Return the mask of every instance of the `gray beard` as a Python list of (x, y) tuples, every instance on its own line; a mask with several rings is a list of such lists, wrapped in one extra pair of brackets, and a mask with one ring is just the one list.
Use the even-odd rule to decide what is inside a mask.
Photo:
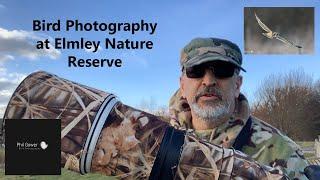
[(201, 107), (195, 102), (193, 102), (192, 104), (191, 102), (191, 107), (195, 114), (197, 116), (201, 119), (207, 122), (219, 122), (219, 120), (229, 114), (229, 110), (231, 105), (231, 103), (225, 102), (224, 103), (220, 102), (214, 106), (208, 105)]

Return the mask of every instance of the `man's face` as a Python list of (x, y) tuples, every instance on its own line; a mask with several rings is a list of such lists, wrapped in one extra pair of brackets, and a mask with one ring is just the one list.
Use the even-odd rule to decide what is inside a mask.
[[(180, 79), (180, 85), (183, 97), (186, 98), (190, 106), (192, 115), (195, 115), (199, 118), (209, 122), (214, 122), (225, 116), (230, 116), (234, 112), (235, 106), (235, 100), (239, 95), (242, 82), (242, 77), (235, 73), (230, 77), (220, 77), (218, 71), (223, 72), (227, 72), (225, 71), (231, 68), (224, 68), (229, 64), (224, 62), (224, 66), (221, 66), (213, 64), (207, 64), (199, 65), (200, 68), (186, 69)], [(191, 72), (191, 77), (186, 75)], [(218, 69), (219, 67), (221, 67), (225, 69)]]

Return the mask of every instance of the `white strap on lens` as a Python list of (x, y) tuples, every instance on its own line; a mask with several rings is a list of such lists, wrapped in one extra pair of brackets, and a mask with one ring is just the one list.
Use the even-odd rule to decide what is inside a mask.
[(100, 107), (97, 114), (96, 115), (85, 142), (85, 145), (81, 154), (80, 161), (79, 166), (80, 164), (80, 173), (83, 174), (89, 173), (91, 169), (92, 160), (95, 148), (99, 137), (103, 127), (110, 113), (113, 108), (119, 101), (113, 94), (111, 94), (106, 97), (104, 101)]

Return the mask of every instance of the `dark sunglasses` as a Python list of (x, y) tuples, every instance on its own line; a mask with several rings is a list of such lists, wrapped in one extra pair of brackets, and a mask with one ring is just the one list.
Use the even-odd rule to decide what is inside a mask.
[(220, 79), (232, 77), (234, 74), (236, 67), (236, 66), (230, 63), (221, 61), (216, 61), (218, 62), (203, 63), (205, 64), (198, 65), (191, 67), (185, 69), (186, 74), (188, 78), (201, 78), (205, 75), (205, 71), (206, 69), (210, 69), (213, 73), (215, 77)]

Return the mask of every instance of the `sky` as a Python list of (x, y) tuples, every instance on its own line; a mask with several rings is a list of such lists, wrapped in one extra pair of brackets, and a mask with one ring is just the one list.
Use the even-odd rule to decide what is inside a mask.
[[(248, 72), (242, 74), (244, 78), (242, 91), (248, 98), (250, 103), (254, 102), (257, 90), (265, 78), (272, 74), (285, 73), (291, 70), (302, 69), (315, 79), (320, 79), (320, 73), (319, 38), (319, 2), (315, 0), (284, 0), (280, 2), (276, 0), (260, 0), (252, 1), (248, 0), (190, 1), (158, 1), (150, 2), (138, 0), (134, 1), (93, 1), (81, 2), (73, 0), (65, 1), (58, 0), (52, 1), (36, 0), (32, 1), (0, 0), (0, 118), (3, 114), (6, 106), (14, 90), (22, 79), (32, 72), (40, 70), (52, 73), (69, 80), (105, 91), (117, 95), (123, 103), (140, 109), (146, 104), (152, 105), (155, 109), (161, 107), (167, 107), (171, 95), (178, 89), (180, 72), (179, 57), (181, 49), (192, 39), (196, 37), (215, 37), (227, 39), (239, 45), (240, 49), (244, 52), (244, 7), (315, 7), (315, 38), (314, 53), (310, 55), (243, 55), (243, 66)], [(60, 31), (32, 32), (32, 20), (45, 20), (49, 22), (56, 22), (59, 18), (62, 22), (68, 19), (77, 19), (82, 22), (91, 22), (95, 21), (107, 23), (116, 22), (138, 22), (142, 20), (152, 23), (157, 23), (157, 27), (153, 36), (146, 32), (139, 32), (134, 35), (122, 31), (111, 36), (105, 32), (72, 32)], [(153, 49), (134, 50), (112, 50), (101, 48), (96, 54), (85, 50), (57, 50), (53, 49), (38, 51), (34, 48), (36, 40), (64, 37), (76, 40), (82, 37), (92, 40), (103, 40), (107, 38), (138, 40), (148, 40), (153, 41), (154, 45)], [(71, 55), (81, 58), (121, 58), (123, 63), (121, 68), (108, 68), (103, 67), (97, 68), (68, 68), (67, 57)]]

